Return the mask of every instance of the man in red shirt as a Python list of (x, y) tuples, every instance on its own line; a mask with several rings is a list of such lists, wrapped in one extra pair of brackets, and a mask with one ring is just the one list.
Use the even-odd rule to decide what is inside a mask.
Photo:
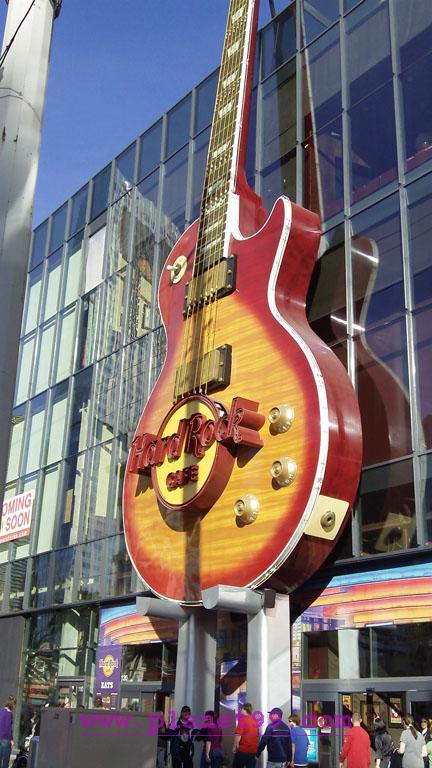
[(361, 727), (361, 716), (357, 713), (353, 713), (352, 718), (352, 728), (347, 731), (345, 735), (342, 751), (340, 757), (340, 768), (343, 768), (344, 760), (347, 759), (347, 768), (369, 768), (370, 764), (370, 739), (366, 730)]
[(252, 705), (248, 703), (244, 703), (241, 709), (235, 734), (233, 749), (234, 758), (233, 763), (233, 768), (254, 768), (255, 764), (255, 758), (258, 747), (259, 737), (259, 728), (257, 720), (252, 717)]

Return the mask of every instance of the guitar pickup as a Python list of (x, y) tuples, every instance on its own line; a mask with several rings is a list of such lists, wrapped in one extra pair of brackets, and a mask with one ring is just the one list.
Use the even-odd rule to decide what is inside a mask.
[(232, 348), (230, 345), (224, 345), (205, 354), (201, 358), (186, 362), (177, 369), (176, 375), (174, 395), (174, 402), (186, 396), (195, 392), (201, 392), (207, 394), (216, 390), (222, 389), (230, 384), (231, 370)]
[(233, 255), (226, 259), (224, 258), (214, 265), (206, 266), (192, 279), (186, 283), (185, 291), (183, 315), (185, 318), (193, 314), (205, 305), (232, 293), (235, 289), (236, 285), (236, 256)]

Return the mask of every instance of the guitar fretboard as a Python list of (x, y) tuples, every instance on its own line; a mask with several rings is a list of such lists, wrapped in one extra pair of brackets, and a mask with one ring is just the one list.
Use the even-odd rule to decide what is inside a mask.
[(223, 251), (229, 190), (234, 190), (238, 171), (238, 155), (242, 132), (246, 130), (247, 117), (244, 113), (248, 66), (253, 66), (249, 54), (256, 30), (254, 26), (254, 11), (255, 0), (231, 0), (229, 12), (219, 79), (203, 189), (194, 272), (195, 277), (201, 271), (203, 266), (216, 263), (222, 258)]

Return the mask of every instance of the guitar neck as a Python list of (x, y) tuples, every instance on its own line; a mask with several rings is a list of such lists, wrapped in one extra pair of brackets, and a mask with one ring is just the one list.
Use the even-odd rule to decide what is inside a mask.
[(199, 272), (205, 264), (218, 262), (223, 255), (229, 194), (236, 191), (239, 175), (244, 169), (246, 153), (258, 17), (258, 0), (231, 0), (227, 24), (206, 167), (200, 216), (195, 267), (195, 273)]

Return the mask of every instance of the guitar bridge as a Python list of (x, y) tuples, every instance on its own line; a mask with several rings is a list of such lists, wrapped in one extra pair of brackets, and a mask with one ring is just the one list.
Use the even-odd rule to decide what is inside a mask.
[(174, 395), (174, 402), (186, 396), (195, 392), (199, 392), (207, 394), (216, 390), (222, 389), (230, 384), (231, 370), (232, 348), (230, 345), (224, 345), (205, 354), (201, 358), (190, 361), (180, 366), (177, 370), (176, 375)]
[(226, 259), (224, 258), (217, 263), (211, 266), (203, 266), (197, 275), (191, 280), (186, 283), (183, 314), (185, 318), (193, 314), (203, 306), (232, 293), (235, 289), (236, 279), (236, 256), (233, 255)]

